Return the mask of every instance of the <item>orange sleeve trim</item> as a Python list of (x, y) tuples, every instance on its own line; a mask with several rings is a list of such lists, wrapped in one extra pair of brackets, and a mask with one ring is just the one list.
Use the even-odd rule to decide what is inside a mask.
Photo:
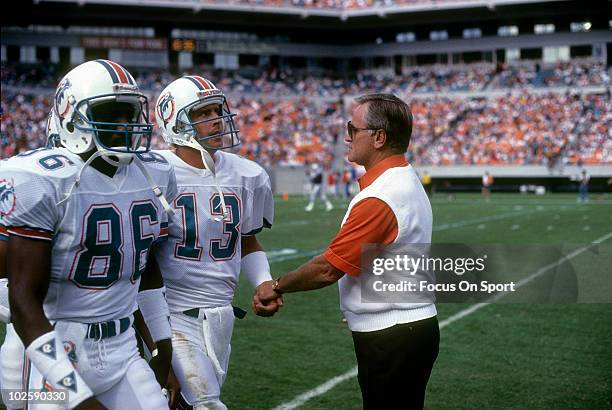
[(369, 197), (354, 205), (346, 221), (324, 255), (329, 263), (351, 275), (358, 275), (361, 270), (362, 247), (366, 244), (376, 244), (387, 245), (395, 241), (398, 233), (398, 224), (395, 215), (389, 206), (381, 199)]
[(323, 256), (327, 261), (329, 263), (339, 270), (343, 272), (352, 276), (359, 276), (360, 272), (360, 267), (356, 266), (336, 255), (332, 249), (328, 248), (324, 253)]

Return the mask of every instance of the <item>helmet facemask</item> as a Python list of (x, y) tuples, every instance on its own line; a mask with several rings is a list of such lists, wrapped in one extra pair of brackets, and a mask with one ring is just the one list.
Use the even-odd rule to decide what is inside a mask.
[(148, 121), (148, 104), (145, 96), (138, 93), (122, 93), (101, 95), (82, 100), (75, 109), (74, 127), (80, 131), (92, 133), (95, 145), (104, 160), (115, 166), (119, 166), (128, 163), (135, 154), (149, 152), (153, 126)]
[[(189, 137), (194, 140), (204, 148), (210, 150), (228, 149), (240, 145), (239, 132), (234, 121), (236, 114), (231, 112), (224, 96), (218, 95), (203, 98), (195, 101), (179, 110), (176, 121), (177, 132)], [(202, 135), (202, 129), (206, 130)]]

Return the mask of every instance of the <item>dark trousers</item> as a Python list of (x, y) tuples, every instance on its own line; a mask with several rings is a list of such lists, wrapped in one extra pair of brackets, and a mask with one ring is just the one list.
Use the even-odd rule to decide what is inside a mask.
[(398, 325), (378, 331), (368, 332), (352, 332), (353, 339), (358, 363), (358, 379), (362, 394), (364, 409), (423, 409), (426, 386), (434, 363), (438, 355), (439, 347), (439, 328), (437, 318), (433, 317), (425, 320)]

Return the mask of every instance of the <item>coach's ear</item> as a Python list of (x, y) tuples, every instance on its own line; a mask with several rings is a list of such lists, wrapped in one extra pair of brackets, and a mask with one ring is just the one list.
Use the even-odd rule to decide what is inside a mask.
[(378, 129), (378, 130), (373, 131), (372, 137), (374, 146), (374, 148), (380, 150), (381, 148), (382, 150), (385, 145), (388, 139), (388, 137), (386, 133), (386, 130), (382, 129)]

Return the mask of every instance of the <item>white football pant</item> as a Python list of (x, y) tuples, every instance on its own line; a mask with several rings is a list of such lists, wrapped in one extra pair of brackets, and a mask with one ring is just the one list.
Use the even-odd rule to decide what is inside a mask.
[[(60, 321), (55, 324), (55, 329), (63, 342), (66, 351), (73, 365), (99, 401), (110, 410), (132, 409), (137, 410), (147, 410), (168, 409), (168, 403), (162, 392), (153, 372), (145, 360), (140, 357), (137, 347), (135, 332), (131, 326), (121, 334), (99, 340), (86, 338), (88, 324)], [(39, 391), (45, 388), (46, 381), (28, 359), (24, 367), (24, 377), (27, 382), (30, 391)], [(27, 409), (53, 409), (48, 403), (43, 405), (30, 405)]]
[[(216, 338), (212, 338), (212, 343), (218, 346), (212, 347), (211, 342), (208, 319), (191, 317), (181, 313), (171, 313), (172, 341), (173, 350), (172, 367), (181, 387), (181, 393), (186, 401), (196, 410), (224, 410), (228, 409), (220, 400), (221, 387), (225, 378), (231, 350), (229, 343), (233, 329), (233, 311), (223, 316), (227, 325), (221, 332), (215, 331), (216, 335), (220, 335), (223, 342), (218, 342)], [(219, 320), (220, 316), (216, 317), (209, 312), (208, 315)], [(212, 359), (207, 353), (212, 349)], [(205, 333), (209, 341), (205, 341)], [(219, 309), (232, 308), (230, 306)], [(219, 355), (214, 353), (219, 351)]]
[[(18, 390), (23, 391), (23, 363), (25, 350), (23, 345), (12, 324), (7, 324), (5, 339), (0, 350), (0, 377), (2, 389), (2, 399), (4, 403), (8, 403), (8, 397), (5, 397), (5, 389)], [(14, 407), (21, 408), (24, 406)]]

